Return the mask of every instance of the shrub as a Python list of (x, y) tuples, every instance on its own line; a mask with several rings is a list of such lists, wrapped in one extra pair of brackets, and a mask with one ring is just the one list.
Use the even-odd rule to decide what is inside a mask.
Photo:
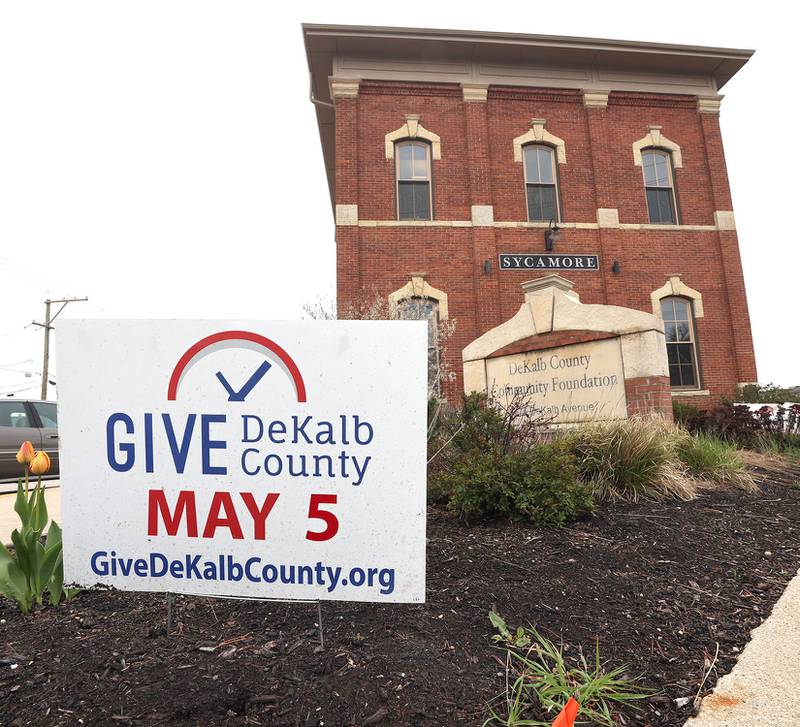
[(676, 420), (691, 432), (697, 434), (704, 434), (742, 446), (751, 446), (754, 440), (755, 433), (760, 426), (759, 421), (749, 407), (724, 401), (713, 408), (708, 410), (701, 410), (687, 406), (679, 410)]
[(484, 395), (466, 396), (462, 408), (441, 417), (436, 437), (430, 440), (429, 463), (429, 501), (446, 504), (463, 518), (502, 518), (539, 524), (564, 525), (593, 510), (593, 500), (589, 488), (579, 481), (575, 459), (564, 441), (547, 442), (548, 419), (523, 397), (517, 397), (503, 407), (497, 402), (489, 403)]
[(730, 444), (722, 440), (702, 434), (692, 435), (686, 434), (676, 437), (677, 451), (678, 455), (692, 476), (705, 480), (733, 486), (752, 492), (757, 492), (758, 488), (736, 449)]
[(698, 407), (677, 401), (673, 401), (672, 405), (674, 421), (690, 430), (694, 428), (694, 424), (703, 418), (704, 414)]
[(506, 406), (497, 401), (489, 402), (485, 394), (471, 394), (466, 397), (461, 408), (442, 415), (438, 431), (439, 442), (448, 443), (444, 459), (477, 449), (483, 451), (490, 450), (502, 454), (528, 448), (548, 437), (550, 418), (545, 416), (526, 397), (515, 397)]
[(578, 480), (578, 474), (574, 458), (564, 440), (537, 445), (525, 450), (504, 452), (474, 448), (453, 459), (449, 467), (436, 473), (432, 479), (434, 489), (449, 493), (449, 507), (466, 519), (477, 517), (500, 517), (518, 521), (561, 526), (593, 511), (593, 500), (589, 488)]
[(765, 385), (753, 384), (744, 385), (737, 387), (735, 397), (737, 401), (748, 403), (781, 403), (797, 401), (800, 396), (796, 390), (785, 388), (770, 383)]
[(677, 428), (660, 417), (646, 418), (634, 417), (626, 420), (590, 424), (567, 433), (565, 437), (576, 454), (581, 479), (589, 484), (598, 499), (612, 501), (624, 500), (634, 502), (644, 499), (662, 500), (672, 498), (688, 500), (695, 496), (696, 484), (683, 470), (677, 457), (675, 437)]
[(492, 453), (499, 459), (511, 452), (525, 450), (546, 438), (546, 421), (538, 411), (528, 406), (521, 397), (504, 407), (488, 403), (486, 395), (473, 394), (466, 397), (460, 408), (439, 408), (435, 424), (429, 426), (428, 455), (428, 491), (429, 501), (435, 503), (447, 502), (451, 494), (448, 488), (453, 478), (439, 477), (440, 473), (453, 472), (463, 457), (472, 453)]
[(744, 405), (736, 405), (730, 402), (723, 402), (711, 410), (701, 411), (684, 405), (674, 409), (677, 420), (693, 433), (704, 434), (730, 443), (740, 447), (779, 453), (795, 451), (800, 445), (800, 405), (795, 404), (788, 407), (766, 405), (755, 411)]
[(484, 722), (484, 726), (494, 723), (512, 727), (519, 725), (549, 727), (554, 716), (573, 695), (580, 702), (579, 721), (607, 727), (615, 727), (620, 722), (615, 718), (614, 710), (617, 706), (627, 704), (633, 706), (635, 702), (651, 696), (653, 692), (638, 685), (640, 677), (630, 678), (625, 676), (626, 666), (610, 668), (600, 659), (599, 639), (595, 645), (594, 658), (588, 661), (582, 652), (573, 660), (565, 656), (563, 645), (558, 646), (533, 628), (518, 628), (512, 631), (498, 614), (490, 613), (490, 620), (498, 631), (492, 640), (505, 646), (507, 673), (506, 716), (499, 715), (496, 710), (490, 708), (490, 717)]

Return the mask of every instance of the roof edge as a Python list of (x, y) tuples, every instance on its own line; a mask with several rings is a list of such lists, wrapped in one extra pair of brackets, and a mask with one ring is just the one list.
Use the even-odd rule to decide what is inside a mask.
[(408, 28), (389, 26), (372, 26), (302, 23), (303, 36), (316, 35), (327, 35), (343, 37), (397, 38), (427, 40), (448, 40), (469, 43), (504, 43), (553, 47), (642, 52), (682, 55), (714, 56), (739, 60), (747, 60), (755, 53), (755, 49), (739, 49), (735, 48), (614, 39), (515, 33), (491, 31), (478, 31), (451, 29)]

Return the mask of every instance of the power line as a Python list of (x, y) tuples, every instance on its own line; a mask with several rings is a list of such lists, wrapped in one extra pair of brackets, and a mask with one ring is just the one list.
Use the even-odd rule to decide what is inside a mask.
[(4, 363), (6, 364), (0, 364), (0, 370), (15, 371), (12, 367), (18, 366), (24, 364), (33, 363), (33, 359), (20, 360), (22, 361)]
[(5, 396), (10, 396), (30, 390), (36, 388), (37, 384), (36, 383), (24, 386), (19, 386), (3, 390), (0, 395)]
[(50, 282), (37, 273), (7, 258), (0, 256), (0, 268), (3, 268), (8, 271), (19, 277), (24, 277), (30, 280), (47, 284)]

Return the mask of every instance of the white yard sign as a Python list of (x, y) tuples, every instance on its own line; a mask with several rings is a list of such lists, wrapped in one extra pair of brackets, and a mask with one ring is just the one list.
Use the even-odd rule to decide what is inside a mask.
[(402, 602), (425, 601), (425, 528), (427, 329), (425, 322), (330, 321), (314, 322), (64, 320), (58, 334), (59, 416), (65, 581), (85, 585), (105, 584), (120, 589), (264, 598)]

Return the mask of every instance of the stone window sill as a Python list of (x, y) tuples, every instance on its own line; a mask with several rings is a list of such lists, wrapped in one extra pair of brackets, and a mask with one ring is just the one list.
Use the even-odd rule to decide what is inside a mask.
[(673, 397), (688, 397), (707, 396), (711, 395), (709, 390), (683, 390), (675, 389), (670, 392)]

